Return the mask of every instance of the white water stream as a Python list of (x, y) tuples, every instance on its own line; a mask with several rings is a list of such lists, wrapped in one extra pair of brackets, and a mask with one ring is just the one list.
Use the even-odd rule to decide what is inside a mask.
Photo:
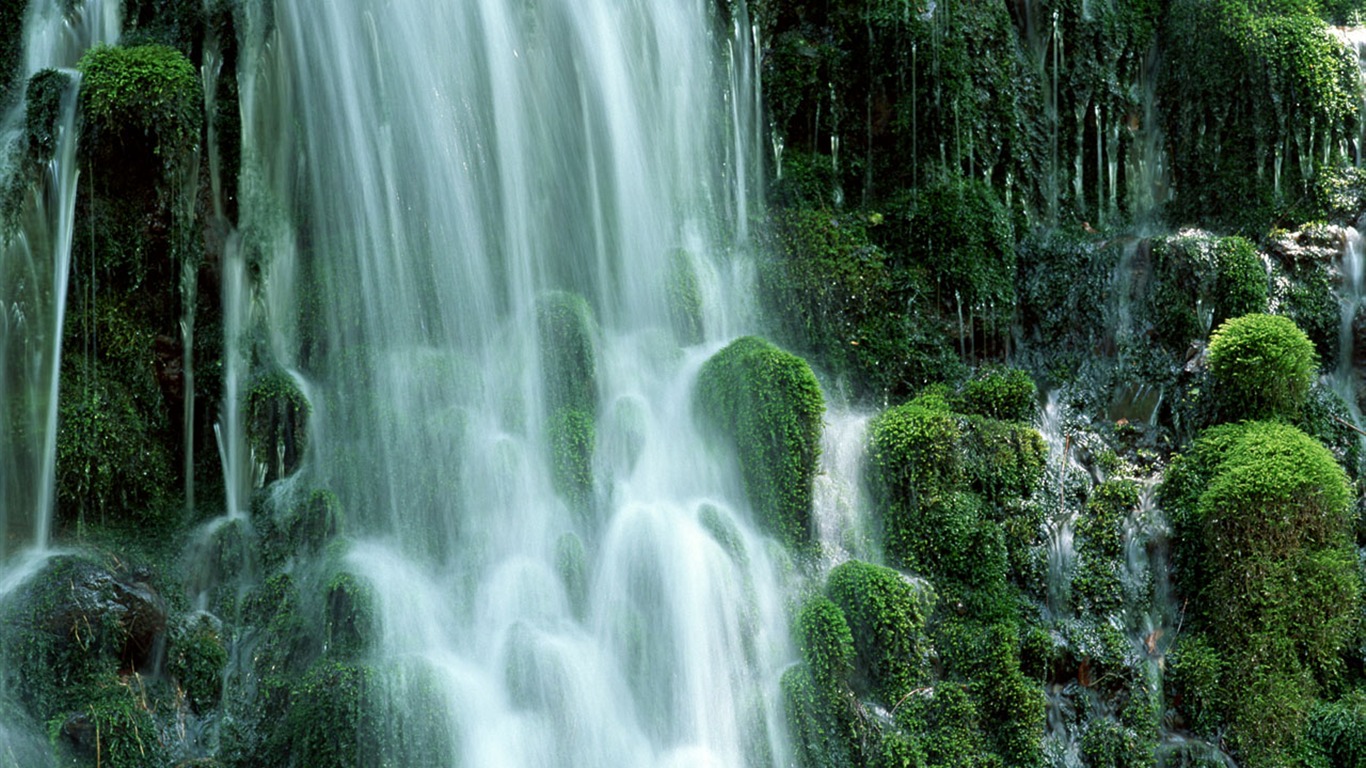
[[(401, 0), (321, 4), (248, 2), (239, 80), (243, 102), (242, 243), (227, 254), (228, 390), (241, 388), (249, 362), (235, 334), (255, 334), (258, 359), (297, 375), (312, 402), (311, 449), (295, 483), (337, 492), (353, 547), (346, 561), (377, 593), (381, 637), (376, 651), (394, 712), (415, 707), (412, 680), (429, 681), (438, 704), (443, 742), (429, 747), (443, 765), (781, 766), (786, 760), (776, 677), (791, 656), (784, 614), (781, 551), (755, 533), (733, 464), (714, 456), (693, 425), (690, 392), (703, 360), (752, 324), (745, 234), (754, 205), (758, 136), (753, 35), (741, 2), (728, 29), (701, 0), (548, 0), (544, 2)], [(592, 310), (594, 449), (587, 499), (557, 492), (551, 445), (557, 416), (549, 406), (562, 381), (538, 332), (537, 311), (556, 291), (584, 296)], [(675, 334), (670, 321), (670, 254), (681, 248), (698, 279), (705, 341), (698, 346)], [(227, 412), (221, 425), (234, 510), (252, 490), (239, 413)]]

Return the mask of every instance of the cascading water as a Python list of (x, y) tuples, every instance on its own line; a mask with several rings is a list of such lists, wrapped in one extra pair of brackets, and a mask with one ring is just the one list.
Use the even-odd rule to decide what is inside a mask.
[(813, 492), (813, 510), (814, 534), (821, 547), (822, 567), (827, 570), (851, 558), (880, 563), (882, 559), (877, 550), (870, 518), (871, 503), (864, 486), (864, 469), (870, 418), (867, 414), (832, 406), (826, 413), (821, 446), (821, 470), (815, 480)]
[[(1358, 398), (1358, 375), (1356, 360), (1357, 317), (1362, 305), (1363, 293), (1366, 289), (1366, 257), (1363, 253), (1363, 235), (1354, 228), (1348, 228), (1342, 252), (1338, 295), (1341, 311), (1338, 364), (1330, 379), (1333, 388), (1347, 406), (1354, 425), (1359, 428), (1362, 423), (1362, 413)], [(1366, 446), (1366, 435), (1362, 442)]]
[[(225, 296), (230, 359), (285, 371), (302, 383), (312, 405), (310, 452), (291, 485), (335, 491), (353, 547), (345, 562), (375, 590), (380, 631), (377, 650), (394, 727), (435, 719), (439, 737), (422, 747), (434, 761), (470, 765), (778, 765), (785, 761), (776, 674), (790, 656), (778, 572), (768, 545), (751, 531), (737, 474), (710, 455), (690, 416), (692, 380), (704, 359), (749, 323), (746, 269), (728, 254), (750, 211), (758, 130), (751, 125), (755, 64), (742, 3), (736, 4), (729, 69), (717, 68), (712, 2), (446, 2), (403, 0), (315, 5), (249, 3), (240, 78), (243, 107), (242, 243), (226, 255), (226, 276), (258, 274), (249, 290)], [(245, 494), (240, 414), (228, 412), (222, 422), (229, 483)], [(669, 300), (679, 281), (694, 286), (705, 310), (694, 333), (679, 331)], [(232, 331), (234, 312), (255, 340), (249, 347)], [(728, 172), (708, 173), (716, 157), (731, 158)], [(246, 367), (226, 373), (229, 387), (241, 386)]]

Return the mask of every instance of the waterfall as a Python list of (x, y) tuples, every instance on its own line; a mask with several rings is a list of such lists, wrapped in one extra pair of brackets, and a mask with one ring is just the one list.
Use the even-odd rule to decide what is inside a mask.
[[(714, 457), (692, 423), (691, 384), (704, 359), (753, 323), (744, 235), (756, 192), (755, 55), (743, 2), (726, 31), (712, 2), (595, 0), (277, 4), (248, 2), (239, 77), (243, 116), (241, 243), (227, 255), (228, 268), (252, 284), (225, 297), (227, 405), (259, 368), (283, 369), (300, 384), (311, 406), (309, 449), (292, 486), (335, 492), (350, 549), (344, 563), (375, 590), (380, 637), (375, 651), (395, 723), (435, 717), (443, 738), (427, 746), (437, 763), (475, 765), (778, 765), (786, 760), (776, 677), (791, 655), (784, 616), (781, 554), (753, 531), (737, 471)], [(241, 441), (242, 414), (226, 411), (221, 425), (234, 506), (250, 491)], [(679, 331), (670, 304), (681, 270), (703, 306), (696, 335)]]
[(71, 69), (84, 51), (92, 45), (116, 41), (120, 30), (119, 4), (97, 0), (76, 3), (53, 1), (31, 3), (24, 18), (25, 51), (15, 82), (25, 82), (41, 70), (56, 69), (66, 74), (67, 85), (61, 96), (49, 155), (44, 161), (29, 160), (25, 126), (26, 99), (17, 99), (0, 122), (0, 189), (22, 191), (15, 218), (0, 222), (0, 402), (6, 405), (0, 412), (0, 565), (11, 554), (26, 547), (41, 549), (47, 545), (54, 504), (58, 379), (78, 177), (75, 153), (77, 140), (76, 99), (80, 75)]
[(1363, 253), (1362, 234), (1355, 228), (1348, 228), (1341, 256), (1338, 296), (1341, 310), (1338, 363), (1336, 369), (1327, 377), (1332, 387), (1346, 405), (1354, 425), (1358, 427), (1363, 423), (1358, 391), (1358, 377), (1356, 361), (1357, 316), (1362, 304), (1363, 292), (1366, 288), (1366, 257)]

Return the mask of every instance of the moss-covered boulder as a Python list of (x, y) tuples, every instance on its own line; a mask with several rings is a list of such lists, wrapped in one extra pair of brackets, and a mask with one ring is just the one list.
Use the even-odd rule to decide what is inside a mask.
[(251, 383), (245, 396), (244, 410), (249, 443), (256, 461), (266, 466), (266, 483), (292, 474), (299, 467), (308, 445), (308, 422), (313, 409), (294, 378), (287, 371), (272, 369), (259, 373)]
[(748, 498), (763, 526), (790, 546), (803, 547), (810, 543), (812, 487), (818, 460), (824, 402), (820, 387), (806, 362), (758, 337), (741, 337), (710, 358), (699, 373), (696, 391), (696, 410), (706, 426), (736, 450)]
[(198, 73), (188, 58), (176, 49), (155, 43), (130, 47), (96, 46), (85, 53), (77, 65), (82, 73), (81, 103), (85, 126), (83, 137), (88, 153), (106, 166), (100, 170), (102, 179), (118, 182), (120, 173), (127, 177), (118, 183), (156, 186), (159, 173), (181, 167), (200, 140), (203, 101)]
[[(1190, 716), (1226, 725), (1242, 765), (1275, 766), (1300, 749), (1308, 712), (1317, 694), (1338, 685), (1344, 673), (1343, 656), (1356, 631), (1360, 586), (1349, 511), (1352, 494), (1343, 471), (1327, 450), (1295, 427), (1275, 422), (1248, 422), (1209, 429), (1171, 468), (1162, 495), (1174, 525), (1179, 584), (1189, 600), (1188, 619), (1220, 663), (1188, 666), (1193, 672), (1216, 677), (1218, 691), (1240, 691), (1238, 696), (1207, 694), (1196, 701), (1205, 707)], [(1199, 675), (1187, 673), (1187, 684), (1201, 691)]]
[(997, 420), (1030, 423), (1034, 421), (1038, 411), (1038, 389), (1028, 372), (1018, 368), (994, 365), (980, 367), (964, 384), (954, 400), (955, 410), (966, 415), (975, 415)]
[(581, 295), (556, 291), (542, 297), (537, 307), (537, 325), (542, 361), (542, 369), (547, 419), (546, 436), (552, 484), (572, 507), (582, 513), (586, 510), (592, 494), (592, 459), (596, 441), (596, 421), (598, 410), (596, 340), (597, 330), (590, 305)]
[(943, 398), (922, 396), (908, 403), (890, 408), (877, 416), (869, 426), (869, 466), (874, 478), (874, 486), (886, 503), (915, 503), (922, 499), (931, 500), (957, 487), (963, 479), (961, 440), (963, 426)]
[(935, 600), (933, 592), (925, 583), (914, 583), (893, 569), (857, 561), (847, 561), (830, 572), (826, 589), (830, 599), (841, 611), (851, 632), (856, 656), (854, 683), (856, 692), (874, 697), (889, 707), (896, 705), (915, 688), (926, 681), (929, 671), (927, 663), (928, 644), (924, 633), (927, 620)]
[(1292, 419), (1300, 413), (1316, 371), (1317, 358), (1312, 343), (1293, 321), (1281, 316), (1253, 314), (1235, 318), (1224, 323), (1211, 336), (1209, 351), (1209, 366), (1215, 392), (1217, 410), (1224, 420), (1281, 418)]
[(166, 654), (166, 668), (195, 712), (205, 714), (217, 706), (221, 698), (224, 672), (228, 665), (228, 657), (221, 622), (208, 614), (201, 613), (188, 616), (175, 623), (169, 635)]

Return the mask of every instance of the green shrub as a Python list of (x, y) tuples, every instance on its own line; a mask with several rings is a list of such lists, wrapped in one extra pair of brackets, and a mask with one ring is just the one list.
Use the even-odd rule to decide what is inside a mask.
[(804, 546), (809, 542), (812, 489), (819, 453), (823, 397), (814, 375), (803, 360), (757, 337), (742, 337), (715, 354), (701, 367), (696, 390), (696, 407), (703, 422), (735, 448), (749, 501), (763, 524), (789, 546)]
[(1036, 385), (1028, 373), (1021, 369), (999, 366), (986, 366), (981, 368), (964, 384), (955, 404), (958, 412), (1004, 421), (1032, 422), (1038, 410), (1038, 394)]
[(195, 67), (181, 52), (165, 46), (152, 44), (132, 47), (96, 46), (85, 53), (77, 66), (83, 74), (81, 98), (86, 130), (101, 147), (101, 157), (116, 157), (122, 153), (136, 153), (147, 147), (166, 167), (174, 167), (197, 145), (200, 136), (202, 101), (200, 81)]
[(870, 693), (889, 707), (895, 705), (918, 685), (925, 683), (927, 673), (925, 660), (928, 649), (924, 633), (925, 623), (933, 602), (933, 595), (926, 586), (913, 584), (892, 569), (857, 561), (848, 561), (833, 569), (828, 577), (827, 592), (832, 602), (841, 609), (851, 632), (856, 655), (855, 691)]
[(1232, 319), (1221, 325), (1211, 337), (1209, 348), (1209, 367), (1216, 393), (1219, 413), (1227, 420), (1239, 419), (1294, 418), (1302, 408), (1315, 374), (1316, 354), (1307, 337), (1291, 320), (1280, 316), (1254, 314)]

